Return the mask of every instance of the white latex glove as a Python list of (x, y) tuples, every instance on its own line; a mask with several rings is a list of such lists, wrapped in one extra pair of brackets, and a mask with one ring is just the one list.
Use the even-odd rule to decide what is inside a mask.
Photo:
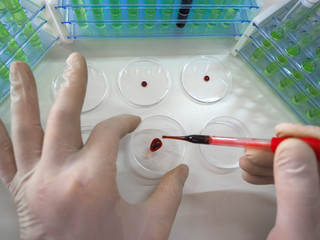
[(148, 200), (140, 204), (133, 205), (124, 201), (119, 194), (116, 184), (116, 162), (119, 140), (126, 134), (134, 130), (140, 122), (140, 118), (132, 115), (122, 115), (103, 121), (94, 128), (86, 144), (82, 143), (80, 124), (80, 114), (85, 95), (87, 80), (87, 69), (85, 59), (79, 54), (75, 53), (70, 56), (67, 61), (68, 66), (64, 74), (66, 80), (58, 94), (48, 117), (46, 131), (42, 131), (35, 83), (33, 75), (29, 67), (24, 62), (16, 62), (12, 64), (10, 77), (12, 86), (11, 97), (12, 142), (9, 137), (2, 122), (0, 120), (0, 177), (12, 194), (16, 203), (20, 226), (22, 239), (34, 240), (38, 239), (45, 240), (96, 240), (113, 239), (117, 240), (126, 239), (167, 239), (181, 199), (183, 186), (188, 174), (188, 169), (185, 165), (181, 165), (164, 176), (156, 190)]
[[(303, 240), (320, 240), (320, 193), (319, 166), (316, 160), (315, 154), (311, 147), (301, 140), (293, 139), (288, 139), (281, 143), (276, 150), (274, 161), (274, 174), (277, 198), (277, 214), (275, 226), (270, 233), (268, 240), (278, 239)], [(309, 137), (320, 138), (320, 127), (298, 125), (294, 124), (281, 124), (276, 127), (276, 135), (279, 137), (285, 137), (289, 136), (296, 137)]]
[[(315, 154), (311, 147), (301, 140), (291, 138), (284, 141), (278, 146), (275, 155), (268, 151), (250, 148), (246, 149), (246, 154), (240, 160), (240, 164), (244, 171), (243, 178), (249, 182), (257, 184), (265, 184), (272, 183), (274, 177), (277, 199), (277, 215), (275, 225), (269, 235), (268, 240), (287, 240), (320, 240), (320, 192), (319, 165), (316, 160)], [(276, 137), (309, 137), (320, 138), (320, 127), (286, 123), (276, 126)], [(273, 168), (273, 172), (269, 170)]]

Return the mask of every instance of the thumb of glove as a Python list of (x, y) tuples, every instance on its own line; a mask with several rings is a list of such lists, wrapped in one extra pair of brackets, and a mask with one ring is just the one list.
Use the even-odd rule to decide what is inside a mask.
[(273, 239), (285, 239), (296, 240), (294, 239), (315, 240), (320, 238), (320, 189), (318, 167), (315, 155), (311, 147), (302, 141), (297, 139), (287, 139), (278, 146), (274, 159), (274, 174), (277, 198), (277, 212), (276, 223), (269, 235), (268, 240)]

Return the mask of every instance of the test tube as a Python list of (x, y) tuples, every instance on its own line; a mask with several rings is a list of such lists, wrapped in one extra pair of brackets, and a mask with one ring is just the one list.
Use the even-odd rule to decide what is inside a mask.
[(174, 0), (164, 0), (163, 3), (168, 6), (165, 6), (165, 7), (161, 9), (161, 19), (164, 20), (161, 24), (162, 28), (164, 29), (168, 29), (170, 26), (170, 22), (165, 20), (170, 20), (172, 17), (173, 9), (170, 5), (174, 3)]
[(320, 118), (320, 109), (318, 108), (314, 108), (312, 109), (307, 112), (307, 116), (310, 120), (314, 120), (315, 119)]
[(251, 61), (252, 59), (255, 63), (256, 62), (262, 58), (264, 56), (265, 56), (266, 53), (265, 52), (261, 47), (257, 47), (259, 48), (256, 48), (253, 52), (251, 56)]
[(307, 45), (310, 41), (312, 39), (312, 35), (311, 35), (306, 31), (305, 30), (302, 38), (299, 42), (300, 45), (303, 46)]
[[(294, 57), (300, 54), (300, 49), (298, 45), (293, 44), (293, 45), (287, 48), (286, 51), (287, 52), (289, 56)], [(272, 62), (266, 67), (265, 72), (266, 74), (270, 75), (274, 74), (279, 70), (279, 66), (274, 62)], [(280, 54), (275, 58), (278, 63), (283, 67), (288, 63), (288, 60), (286, 56), (282, 54)], [(261, 57), (265, 55), (265, 52), (258, 48), (252, 55), (252, 59), (256, 61), (260, 59)], [(260, 51), (257, 50), (259, 49)], [(261, 54), (260, 52), (261, 50)]]
[[(88, 23), (87, 22), (88, 20), (86, 10), (85, 8), (76, 6), (73, 6), (73, 10), (76, 17), (77, 21), (82, 21), (78, 23), (78, 25), (79, 27), (84, 29), (88, 27)], [(83, 5), (83, 0), (71, 0), (71, 3), (74, 5)]]
[[(154, 27), (154, 22), (156, 11), (155, 4), (156, 6), (156, 0), (146, 0), (146, 4), (149, 5), (150, 5), (145, 8), (145, 20), (147, 20), (148, 21), (144, 24), (145, 28), (149, 29), (153, 29)], [(149, 7), (151, 6), (152, 6), (153, 7)]]
[(278, 86), (278, 87), (280, 90), (284, 90), (290, 87), (294, 84), (294, 79), (298, 82), (302, 80), (303, 80), (303, 76), (301, 72), (295, 69), (294, 69), (291, 74), (290, 77), (285, 77), (279, 81)]
[(209, 18), (211, 21), (207, 23), (207, 27), (210, 28), (215, 28), (217, 26), (217, 22), (216, 21), (212, 21), (212, 20), (216, 20), (221, 19), (222, 14), (223, 12), (221, 8), (219, 10), (219, 5), (224, 5), (225, 3), (225, 1), (223, 0), (216, 0), (215, 3), (215, 8), (211, 9), (211, 11), (209, 17)]
[[(283, 54), (280, 54), (275, 58), (276, 62), (272, 62), (266, 67), (264, 72), (268, 75), (270, 75), (274, 74), (280, 69), (278, 65), (279, 63), (280, 65), (280, 66), (284, 67), (289, 61), (287, 57)], [(265, 55), (265, 52), (264, 53)]]
[[(299, 45), (296, 44), (292, 42), (293, 43), (289, 43), (289, 45), (285, 50), (288, 55), (293, 58), (299, 55), (301, 50), (300, 49)], [(288, 62), (289, 61), (287, 57), (283, 54), (279, 54), (275, 59), (282, 67), (286, 65)], [(266, 68), (266, 73), (271, 74), (272, 74), (276, 73), (279, 69), (280, 68), (276, 65), (278, 64), (270, 63)]]
[[(228, 20), (230, 19), (234, 19), (237, 14), (239, 10), (240, 9), (235, 9), (229, 8), (228, 10), (227, 8), (225, 15), (224, 14), (224, 19)], [(231, 24), (232, 23), (227, 22), (223, 22), (222, 24), (221, 22), (221, 26), (225, 28), (229, 28)]]
[(23, 32), (27, 37), (31, 37), (30, 42), (30, 43), (33, 47), (38, 48), (42, 47), (42, 42), (34, 28), (30, 20), (26, 24), (24, 29)]
[(8, 67), (1, 61), (0, 62), (0, 78), (4, 79), (2, 80), (7, 80), (8, 82), (9, 78), (9, 74), (10, 72)]
[(8, 12), (6, 7), (3, 1), (1, 0), (0, 1), (0, 17), (4, 19), (0, 19), (3, 21), (1, 22), (5, 22), (9, 25), (13, 25), (15, 24), (13, 18), (8, 14), (6, 13)]
[(32, 36), (30, 40), (30, 43), (32, 46), (37, 48), (42, 46), (42, 42), (37, 34), (34, 34), (35, 30), (32, 25), (23, 9), (22, 8), (18, 0), (3, 0), (4, 4), (12, 17), (20, 28), (22, 25), (26, 24), (24, 28), (23, 33), (28, 37)]
[(267, 66), (264, 71), (264, 74), (268, 75), (272, 75), (276, 73), (279, 69), (279, 67), (277, 63), (276, 62), (272, 62), (268, 65)]
[(279, 82), (278, 86), (280, 90), (283, 90), (288, 88), (294, 84), (294, 83), (293, 79), (289, 77), (284, 77), (286, 78), (281, 79)]
[[(217, 26), (217, 22), (215, 20), (221, 19), (222, 14), (223, 12), (221, 8), (219, 10), (219, 5), (224, 5), (225, 3), (225, 1), (223, 0), (216, 0), (215, 3), (215, 8), (211, 9), (210, 15), (209, 16), (210, 22), (207, 23), (207, 27), (210, 28), (215, 28)], [(215, 21), (212, 21), (213, 20)]]
[(4, 1), (0, 1), (0, 17), (4, 16), (7, 11), (6, 7), (3, 2)]
[[(225, 16), (224, 14), (224, 19), (234, 19), (238, 13), (240, 8), (239, 9), (240, 5), (238, 8), (228, 8), (226, 11)], [(239, 5), (243, 4), (244, 0), (231, 0), (231, 4), (234, 5)], [(227, 22), (223, 22), (222, 24), (221, 22), (222, 27), (227, 28), (229, 28), (231, 24), (232, 23)]]
[(312, 17), (313, 13), (318, 9), (317, 4), (318, 0), (314, 0), (310, 1), (311, 0), (307, 0), (301, 1), (303, 0), (299, 0), (284, 17), (279, 25), (279, 28), (281, 28), (288, 32), (292, 31), (298, 28), (300, 24), (311, 17)]
[[(304, 78), (303, 74), (298, 70), (296, 69), (294, 69), (291, 74), (291, 77), (286, 77), (281, 80), (278, 85), (278, 87), (282, 90), (283, 90), (293, 85), (294, 83), (293, 79), (294, 79), (298, 82), (302, 81)], [(316, 70), (315, 68), (315, 64), (314, 62), (310, 62), (308, 58), (307, 60), (303, 61), (302, 68), (305, 71), (310, 74)], [(297, 98), (299, 99), (299, 95)], [(309, 91), (308, 88), (307, 90)], [(297, 100), (296, 102), (298, 102)]]
[[(104, 28), (106, 25), (103, 23), (102, 23), (105, 19), (104, 13), (104, 9), (102, 7), (98, 8), (92, 7), (92, 12), (94, 20), (98, 22), (95, 22), (95, 26), (98, 28)], [(103, 3), (102, 0), (90, 0), (90, 3), (93, 5), (101, 5)]]
[(294, 104), (298, 105), (307, 101), (308, 101), (309, 97), (305, 94), (301, 92), (298, 93), (291, 98), (293, 99), (291, 99)]
[(282, 29), (277, 29), (273, 30), (270, 34), (270, 36), (274, 41), (278, 41), (282, 39), (283, 37), (284, 39), (285, 33)]
[(198, 8), (199, 9), (195, 9), (194, 12), (194, 16), (193, 20), (194, 20), (198, 21), (197, 22), (193, 22), (192, 25), (192, 27), (197, 28), (199, 28), (201, 26), (202, 22), (200, 21), (199, 21), (196, 20), (199, 20), (203, 19), (206, 9), (202, 9)]
[(313, 97), (317, 97), (320, 96), (320, 94), (319, 90), (314, 87), (313, 85), (309, 84), (308, 83), (307, 89), (308, 93)]
[(315, 51), (315, 55), (314, 56), (317, 61), (320, 61), (320, 47), (318, 47)]
[(298, 36), (299, 41), (298, 42), (299, 45), (303, 48), (305, 48), (311, 45), (320, 38), (320, 25), (318, 22), (312, 26), (308, 31), (304, 31), (300, 33), (300, 36)]
[(288, 55), (292, 58), (293, 58), (299, 55), (301, 51), (300, 46), (292, 42), (290, 43), (289, 44), (289, 45), (285, 50)]
[[(194, 15), (193, 20), (202, 20), (204, 17), (207, 9), (206, 6), (207, 5), (209, 1), (207, 0), (197, 0), (195, 4), (202, 5), (202, 8), (198, 8), (194, 9)], [(196, 21), (198, 22), (193, 22), (192, 25), (195, 29), (196, 28), (200, 27), (202, 23), (201, 21)]]
[(283, 67), (287, 64), (289, 60), (288, 59), (284, 54), (281, 54), (276, 57), (276, 61)]
[(302, 69), (308, 74), (315, 72), (316, 68), (316, 61), (318, 60), (313, 60), (309, 58), (305, 59), (302, 62)]
[[(302, 69), (308, 74), (315, 72), (316, 68), (316, 61), (315, 61), (308, 58), (302, 61)], [(292, 100), (295, 104), (299, 104), (304, 102), (308, 100), (309, 98), (309, 96), (301, 92), (293, 96)], [(310, 84), (308, 84), (306, 89), (312, 97), (315, 97), (320, 96), (320, 95), (317, 89), (316, 89)]]
[[(292, 101), (297, 105), (298, 105), (309, 100), (309, 95), (306, 94), (302, 92), (300, 92), (298, 93), (292, 97)], [(320, 95), (319, 90), (318, 90), (313, 86), (310, 84), (308, 84), (307, 89), (308, 93), (313, 97), (319, 97)]]
[(0, 41), (2, 45), (7, 44), (6, 49), (10, 54), (14, 54), (14, 58), (17, 60), (21, 61), (28, 62), (28, 59), (26, 55), (22, 49), (15, 40), (16, 39), (12, 38), (10, 34), (3, 24), (0, 21)]
[(18, 0), (3, 0), (3, 2), (7, 9), (10, 13), (12, 17), (16, 22), (19, 25), (23, 25), (27, 20), (28, 19), (20, 4)]
[(121, 10), (118, 5), (120, 4), (120, 0), (109, 0), (109, 4), (111, 5), (110, 11), (112, 22), (113, 20), (112, 27), (113, 29), (118, 30), (122, 28), (121, 19), (122, 19), (121, 14)]
[[(303, 60), (301, 67), (307, 74), (313, 73), (316, 69), (316, 63), (317, 59), (313, 60), (308, 58), (308, 59)], [(279, 66), (276, 63), (272, 62), (266, 67), (265, 72), (266, 74), (270, 75), (275, 73), (279, 70)], [(294, 45), (292, 46), (287, 48), (286, 51), (287, 52), (289, 56), (295, 57), (295, 56), (299, 55), (300, 51), (300, 49), (298, 45)], [(284, 66), (288, 63), (288, 59), (282, 54), (281, 54), (276, 57), (276, 61), (282, 66)], [(292, 74), (293, 78), (297, 80), (297, 81), (301, 81), (304, 78), (300, 71), (293, 69)], [(284, 84), (286, 82), (285, 80), (282, 84), (282, 79), (280, 82), (280, 86), (283, 90), (285, 85), (286, 86), (288, 85)]]
[(294, 69), (291, 74), (292, 77), (298, 82), (304, 79), (304, 78), (303, 74), (299, 71), (300, 70)]
[[(130, 22), (129, 23), (129, 28), (133, 30), (138, 28), (138, 21), (137, 21), (139, 17), (139, 10), (137, 6), (138, 6), (138, 0), (128, 0), (128, 17)], [(135, 6), (132, 6), (133, 5)]]
[(285, 50), (288, 55), (293, 58), (294, 57), (298, 56), (303, 50), (307, 48), (315, 42), (320, 38), (320, 25), (315, 25), (314, 27), (307, 32), (303, 32), (298, 43), (291, 42), (287, 48)]
[(211, 28), (215, 28), (217, 26), (217, 22), (213, 21), (210, 20), (216, 20), (220, 19), (222, 13), (222, 9), (212, 9), (209, 16), (210, 22), (207, 23), (207, 27)]
[(254, 51), (251, 56), (251, 60), (255, 61), (255, 62), (261, 59), (266, 54), (264, 49), (269, 50), (270, 50), (274, 47), (273, 46), (269, 40), (267, 39), (266, 39), (262, 41), (261, 46), (262, 47), (257, 47)]
[(177, 16), (178, 22), (176, 24), (177, 27), (180, 28), (184, 28), (186, 24), (187, 21), (186, 20), (188, 17), (190, 11), (191, 5), (193, 0), (181, 0), (181, 5), (183, 5), (184, 6), (180, 8), (178, 14), (178, 18)]

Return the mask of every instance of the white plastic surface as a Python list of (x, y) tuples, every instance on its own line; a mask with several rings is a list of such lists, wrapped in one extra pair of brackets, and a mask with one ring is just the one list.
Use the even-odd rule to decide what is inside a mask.
[[(41, 113), (41, 120), (44, 127), (52, 102), (50, 95), (50, 86), (52, 81), (65, 65), (65, 60), (70, 53), (76, 51), (83, 53), (89, 62), (105, 72), (110, 82), (110, 90), (108, 99), (101, 106), (87, 114), (81, 116), (82, 126), (92, 126), (105, 119), (118, 114), (127, 113), (139, 115), (143, 118), (156, 115), (166, 115), (176, 120), (184, 129), (187, 134), (197, 134), (211, 119), (221, 116), (230, 116), (238, 119), (246, 125), (253, 136), (257, 138), (271, 138), (274, 134), (274, 125), (283, 122), (299, 122), (295, 116), (255, 73), (240, 57), (233, 57), (229, 53), (237, 41), (233, 39), (205, 38), (165, 38), (161, 39), (121, 39), (77, 41), (69, 45), (56, 45), (34, 70), (38, 85)], [(183, 199), (171, 232), (169, 239), (200, 240), (213, 239), (226, 240), (230, 239), (245, 240), (265, 239), (274, 223), (276, 208), (273, 186), (253, 186), (243, 181), (241, 177), (241, 170), (237, 169), (233, 172), (221, 174), (215, 173), (208, 169), (197, 145), (188, 143), (186, 155), (183, 161), (190, 167), (190, 175), (185, 185)], [(123, 100), (117, 84), (118, 73), (127, 62), (136, 57), (149, 57), (158, 60), (170, 74), (172, 83), (167, 96), (159, 103), (151, 107), (136, 107)], [(231, 72), (233, 79), (233, 87), (231, 92), (220, 101), (212, 104), (200, 104), (186, 97), (179, 80), (182, 69), (187, 59), (201, 55), (214, 56)], [(140, 202), (147, 198), (154, 189), (154, 185), (137, 179), (130, 168), (129, 161), (129, 146), (130, 136), (126, 136), (121, 142), (117, 161), (118, 169), (117, 181), (121, 195), (129, 202)], [(0, 188), (0, 239), (19, 240), (18, 223), (13, 202), (6, 188), (1, 183)], [(8, 112), (2, 119), (7, 127), (10, 128), (10, 117)]]

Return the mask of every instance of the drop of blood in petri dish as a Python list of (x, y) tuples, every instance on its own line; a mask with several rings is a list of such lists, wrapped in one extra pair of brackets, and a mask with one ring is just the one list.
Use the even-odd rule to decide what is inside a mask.
[(157, 151), (158, 150), (162, 147), (162, 142), (159, 138), (155, 138), (155, 140), (154, 138), (150, 145), (150, 151), (153, 152)]
[(204, 78), (204, 81), (208, 82), (210, 79), (210, 78), (207, 74)]
[(141, 84), (142, 87), (147, 87), (148, 83), (146, 81), (142, 81)]

